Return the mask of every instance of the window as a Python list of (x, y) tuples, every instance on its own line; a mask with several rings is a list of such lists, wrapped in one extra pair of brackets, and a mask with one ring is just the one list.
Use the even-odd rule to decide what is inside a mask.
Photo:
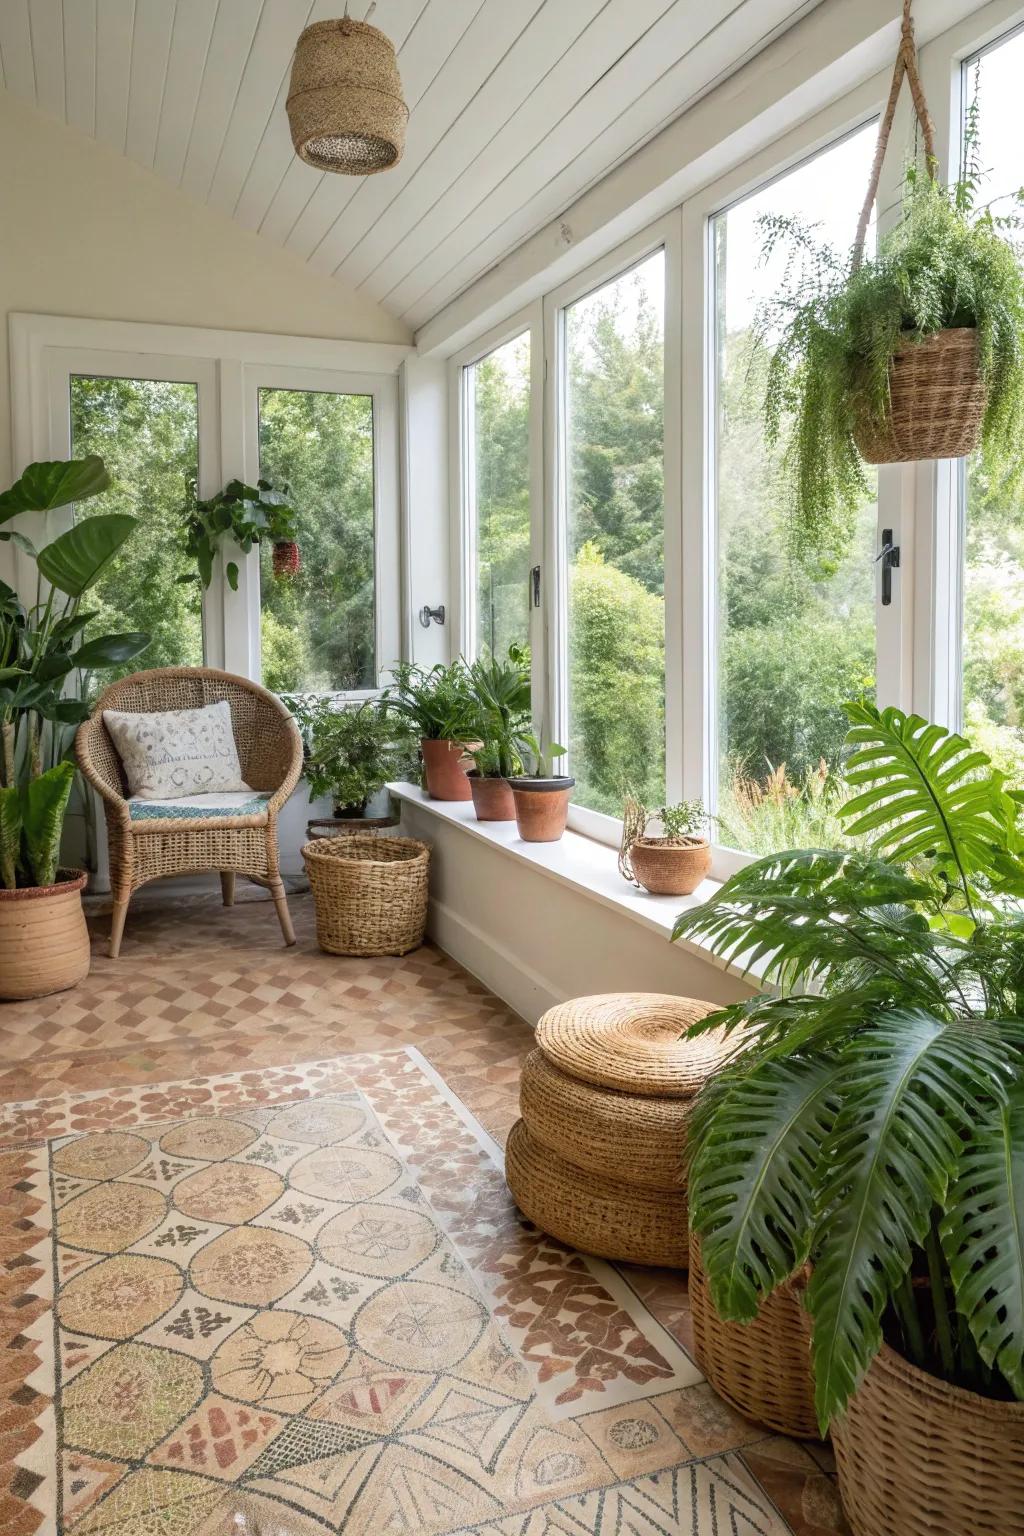
[(272, 546), (266, 540), (260, 545), (262, 678), (270, 689), (324, 692), (369, 690), (376, 686), (377, 660), (375, 653), (374, 446), (373, 399), (369, 395), (261, 387), (258, 395), (260, 474), (279, 488), (288, 485), (290, 503), (296, 510), (300, 566), (296, 575), (274, 575)]
[[(963, 727), (968, 735), (1019, 783), (1024, 773), (1024, 503), (988, 481), (976, 456), (965, 463), (961, 484), (961, 536), (963, 552), (961, 686)], [(977, 97), (980, 162), (986, 169), (980, 201), (995, 200), (994, 213), (1010, 211), (1009, 197), (1024, 183), (1024, 150), (1020, 130), (1020, 82), (1024, 66), (1024, 32), (1018, 32), (963, 66), (966, 102)]]
[(564, 549), (566, 568), (565, 657), (569, 771), (576, 777), (575, 803), (592, 810), (620, 815), (624, 786), (631, 785), (648, 805), (661, 805), (665, 795), (664, 328), (665, 253), (659, 251), (564, 309), (562, 402)]
[(767, 266), (761, 263), (758, 218), (769, 213), (795, 216), (817, 226), (816, 234), (841, 250), (851, 245), (877, 132), (873, 125), (855, 133), (712, 220), (714, 270), (717, 560), (717, 698), (714, 713), (717, 729), (712, 778), (717, 774), (717, 841), (756, 854), (801, 845), (827, 845), (839, 836), (832, 785), (847, 724), (840, 705), (848, 698), (873, 695), (875, 671), (875, 501), (864, 499), (850, 552), (835, 569), (824, 563), (808, 573), (789, 560), (782, 514), (782, 478), (778, 461), (767, 450), (760, 424), (766, 354), (754, 344), (753, 328), (759, 302), (771, 292), (786, 254), (779, 252)]
[(153, 638), (143, 657), (104, 672), (107, 679), (144, 667), (203, 664), (203, 631), (200, 588), (193, 569), (182, 551), (182, 510), (198, 474), (198, 392), (195, 383), (81, 374), (70, 377), (71, 450), (75, 455), (100, 454), (111, 476), (111, 487), (76, 510), (77, 518), (115, 512), (135, 515), (139, 526), (89, 594), (89, 607), (98, 611), (87, 633), (95, 635), (128, 631), (149, 633)]
[(530, 432), (531, 339), (528, 330), (463, 369), (463, 405), (468, 459), (466, 477), (466, 528), (470, 543), (474, 597), (471, 625), (471, 644), (475, 652), (489, 650), (494, 656), (504, 656), (512, 643), (524, 645), (529, 641), (528, 575), (531, 561)]

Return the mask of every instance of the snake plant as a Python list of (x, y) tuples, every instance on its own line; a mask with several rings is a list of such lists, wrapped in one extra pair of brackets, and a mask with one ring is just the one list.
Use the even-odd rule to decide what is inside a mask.
[(767, 990), (708, 1017), (695, 1031), (724, 1026), (738, 1049), (700, 1098), (690, 1132), (690, 1207), (716, 1307), (725, 1318), (750, 1321), (762, 1299), (808, 1261), (817, 1414), (823, 1430), (844, 1408), (885, 1338), (935, 1376), (992, 1396), (1024, 1399), (1024, 841), (1017, 825), (1022, 796), (965, 738), (911, 714), (850, 703), (844, 815), (856, 849), (787, 851), (758, 860), (731, 877), (710, 902), (679, 917), (674, 936), (701, 940), (723, 959), (759, 967)]

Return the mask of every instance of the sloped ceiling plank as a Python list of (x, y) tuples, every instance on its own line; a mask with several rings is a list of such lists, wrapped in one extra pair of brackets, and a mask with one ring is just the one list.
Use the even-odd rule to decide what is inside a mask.
[[(447, 102), (448, 119), (466, 97), (466, 81), (452, 72), (453, 61), (478, 83), (505, 49), (493, 52), (492, 35), (495, 28), (505, 35), (519, 30), (519, 3), (510, 7), (505, 0), (433, 0), (410, 40), (409, 58), (401, 61), (406, 100), (411, 112), (405, 156), (420, 158), (427, 152), (440, 132)], [(368, 181), (387, 179), (378, 177), (366, 179), (328, 175), (321, 181), (285, 243), (299, 255), (308, 259), (344, 211), (348, 219), (348, 204), (357, 203)], [(532, 14), (538, 0), (524, 0), (523, 9)], [(421, 118), (421, 111), (434, 126), (433, 138)]]
[(208, 202), (228, 214), (232, 213), (253, 159), (253, 146), (260, 144), (271, 111), (276, 103), (290, 72), (291, 59), (297, 37), (308, 21), (312, 0), (268, 0), (263, 9), (245, 68), (210, 190)]
[[(325, 177), (299, 160), (290, 148), (287, 163), (271, 194), (270, 198), (255, 227), (263, 234), (278, 244), (284, 244), (296, 221)], [(371, 0), (355, 0), (350, 5), (350, 15), (360, 20), (364, 19)], [(336, 2), (322, 15), (318, 14), (317, 20), (338, 14)], [(389, 11), (397, 0), (390, 0)], [(415, 17), (410, 28), (415, 24)]]
[(96, 136), (123, 154), (127, 133), (127, 120), (131, 65), (132, 37), (135, 5), (133, 0), (98, 0), (97, 13), (96, 76)]
[(361, 236), (340, 230), (343, 240), (325, 241), (313, 264), (322, 267), (338, 252), (332, 271), (343, 267), (347, 280), (357, 285), (375, 271), (381, 260), (412, 232), (465, 167), (483, 156), (489, 158), (489, 145), (522, 102), (606, 6), (608, 0), (576, 0), (572, 7), (543, 5), (517, 39), (494, 72), (414, 173), (382, 190), (393, 194)]
[(66, 114), (69, 125), (91, 135), (95, 132), (96, 41), (96, 0), (66, 0), (63, 9)]
[(151, 168), (154, 160), (159, 126), (164, 98), (174, 13), (174, 7), (163, 0), (136, 0), (132, 47), (129, 103), (125, 153), (131, 158)]
[(8, 0), (0, 8), (0, 58), (2, 62), (5, 87), (34, 104), (36, 100), (35, 76), (29, 19), (28, 0)]
[(447, 270), (444, 257), (434, 257), (443, 241), (451, 239), (457, 249), (458, 233), (466, 216), (513, 172), (526, 155), (543, 145), (550, 175), (562, 166), (555, 124), (622, 58), (624, 37), (635, 39), (640, 32), (656, 24), (671, 6), (673, 0), (611, 0), (573, 46), (552, 67), (538, 85), (416, 227), (412, 227), (366, 278), (367, 290), (389, 294), (416, 277), (422, 263), (432, 261), (433, 281)]
[(61, 0), (30, 0), (29, 15), (35, 71), (37, 104), (43, 110), (61, 119), (65, 118), (63, 19)]
[(177, 185), (181, 180), (209, 49), (218, 10), (216, 0), (176, 0), (173, 28), (167, 66), (163, 101), (153, 162), (153, 169)]
[[(742, 0), (704, 0), (697, 30), (691, 0), (677, 0), (668, 13), (552, 127), (550, 137), (536, 146), (465, 218), (461, 224), (392, 296), (396, 309), (435, 312), (466, 283), (560, 211), (586, 188), (575, 163), (602, 136), (605, 169), (638, 140), (637, 131), (621, 124), (624, 111), (634, 108), (647, 118), (652, 133), (665, 114), (652, 93), (660, 78), (672, 71), (670, 86), (677, 113), (703, 82), (702, 51), (708, 32), (734, 10), (742, 10)], [(614, 137), (619, 150), (608, 148)]]
[(181, 182), (182, 188), (203, 202), (207, 198), (262, 8), (262, 0), (222, 0), (214, 25)]

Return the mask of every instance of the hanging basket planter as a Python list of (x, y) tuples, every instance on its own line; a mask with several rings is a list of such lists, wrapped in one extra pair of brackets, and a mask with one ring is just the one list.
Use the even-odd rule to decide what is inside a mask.
[(409, 111), (404, 101), (394, 47), (388, 37), (376, 27), (347, 18), (317, 22), (303, 30), (297, 43), (286, 106), (294, 149), (301, 159), (320, 170), (349, 175), (368, 175), (384, 171), (397, 164), (403, 154)]
[(296, 541), (291, 540), (274, 541), (272, 555), (272, 566), (274, 579), (285, 579), (293, 577), (298, 573), (301, 567), (301, 559), (299, 547)]
[(874, 465), (970, 455), (979, 446), (988, 393), (979, 363), (977, 330), (971, 326), (940, 331), (907, 345), (898, 352), (889, 366), (890, 406), (887, 420), (881, 423), (867, 417), (854, 422), (854, 436), (859, 451), (867, 463)]

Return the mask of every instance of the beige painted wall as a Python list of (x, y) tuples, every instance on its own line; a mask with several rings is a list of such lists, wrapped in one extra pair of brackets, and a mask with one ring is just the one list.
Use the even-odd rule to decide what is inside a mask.
[(411, 334), (400, 322), (338, 280), (312, 272), (294, 256), (195, 201), (155, 175), (81, 133), (43, 115), (5, 91), (0, 95), (0, 489), (12, 478), (7, 317), (10, 310), (112, 319), (172, 323), (354, 340), (408, 342)]

